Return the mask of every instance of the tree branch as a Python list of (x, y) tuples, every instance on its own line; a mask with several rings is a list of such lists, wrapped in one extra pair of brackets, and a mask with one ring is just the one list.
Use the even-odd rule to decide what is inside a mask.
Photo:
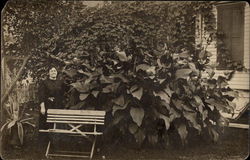
[(73, 63), (68, 61), (64, 61), (64, 60), (60, 58), (50, 54), (47, 52), (46, 51), (47, 56), (52, 59), (56, 60), (66, 65), (73, 64)]
[(21, 67), (17, 74), (17, 75), (13, 81), (10, 86), (1, 98), (1, 107), (5, 101), (13, 89), (16, 84), (16, 83), (20, 77), (28, 61), (31, 56), (30, 54), (29, 56), (28, 56), (25, 58)]

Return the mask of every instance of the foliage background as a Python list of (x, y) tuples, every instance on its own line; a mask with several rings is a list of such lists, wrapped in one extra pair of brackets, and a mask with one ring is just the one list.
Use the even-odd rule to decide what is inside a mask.
[[(226, 120), (220, 115), (220, 111), (231, 112), (234, 107), (233, 100), (238, 94), (228, 87), (227, 81), (230, 77), (222, 77), (214, 78), (214, 66), (209, 66), (209, 59), (210, 53), (206, 51), (206, 47), (195, 44), (195, 32), (196, 16), (201, 13), (204, 18), (205, 30), (211, 37), (207, 40), (208, 45), (216, 36), (215, 19), (211, 11), (212, 7), (211, 2), (194, 2), (190, 1), (184, 2), (122, 2), (116, 1), (101, 7), (86, 7), (79, 2), (63, 1), (54, 1), (50, 2), (45, 0), (31, 1), (24, 0), (20, 1), (11, 0), (5, 8), (3, 24), (4, 38), (4, 55), (22, 57), (32, 55), (24, 71), (32, 71), (31, 75), (38, 82), (46, 76), (46, 69), (50, 64), (55, 63), (62, 68), (62, 76), (71, 88), (68, 94), (66, 108), (75, 109), (103, 109), (107, 111), (107, 124), (105, 132), (117, 130), (117, 134), (130, 137), (130, 139), (140, 145), (146, 143), (155, 144), (162, 141), (168, 144), (171, 133), (176, 131), (179, 135), (182, 144), (186, 144), (189, 135), (195, 133), (201, 135), (209, 136), (216, 141)], [(21, 78), (27, 77), (27, 72)], [(205, 72), (208, 76), (204, 77)]]

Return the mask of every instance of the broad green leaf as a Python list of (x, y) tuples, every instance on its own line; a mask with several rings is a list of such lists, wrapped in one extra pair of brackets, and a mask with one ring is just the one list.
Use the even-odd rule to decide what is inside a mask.
[(93, 71), (93, 66), (92, 68), (89, 64), (83, 63), (81, 65), (86, 68), (92, 71)]
[(225, 77), (221, 76), (218, 76), (217, 81), (218, 86), (220, 86), (220, 88), (224, 88), (229, 85)]
[(199, 105), (198, 107), (198, 111), (202, 114), (203, 113), (203, 109), (204, 105)]
[(212, 77), (216, 74), (215, 73), (214, 69), (209, 68), (207, 69), (206, 70), (207, 74), (208, 72), (209, 78), (214, 78)]
[(158, 79), (160, 84), (161, 84), (167, 79)]
[(202, 59), (203, 59), (206, 54), (206, 52), (207, 51), (203, 50), (199, 53), (199, 58)]
[(197, 104), (197, 106), (202, 105), (203, 105), (203, 102), (199, 96), (194, 96), (194, 98)]
[(181, 117), (180, 112), (179, 114), (176, 110), (175, 112), (175, 109), (171, 107), (170, 110), (170, 122), (171, 122), (177, 118), (180, 118)]
[(193, 71), (190, 69), (180, 69), (178, 70), (177, 70), (175, 75), (176, 77), (176, 79), (182, 78), (185, 79), (189, 77), (189, 74)]
[(99, 93), (99, 91), (92, 91), (91, 93), (94, 97), (98, 98), (97, 97)]
[(114, 65), (118, 64), (118, 61), (113, 59), (109, 59), (113, 62)]
[(212, 98), (210, 99), (205, 100), (205, 102), (211, 105), (216, 107), (217, 110), (222, 111), (227, 111), (226, 106), (227, 105), (223, 104), (220, 102)]
[(185, 111), (194, 112), (194, 108), (193, 110), (192, 107), (188, 105), (182, 104), (182, 107)]
[(90, 77), (84, 81), (84, 85), (87, 87), (91, 87), (90, 86), (91, 81), (93, 81), (93, 77), (92, 76)]
[(174, 92), (175, 91), (172, 91), (169, 87), (168, 85), (164, 90), (167, 94), (171, 97)]
[(197, 113), (195, 112), (183, 112), (184, 117), (189, 121), (190, 121), (194, 128), (198, 130), (200, 133), (201, 131), (201, 127), (197, 122)]
[(76, 71), (79, 71), (77, 72), (83, 74), (89, 77), (91, 77), (92, 74), (84, 71), (81, 69)]
[(63, 70), (62, 72), (67, 74), (65, 75), (67, 75), (72, 78), (73, 77), (76, 75), (77, 75), (77, 70), (73, 69), (69, 69), (71, 70)]
[(114, 106), (113, 104), (112, 115), (114, 115), (116, 111), (125, 109), (129, 103), (131, 101), (127, 101), (124, 105), (121, 106), (116, 104)]
[(142, 87), (137, 90), (133, 92), (132, 93), (133, 97), (138, 98), (136, 99), (140, 100), (143, 94), (143, 88)]
[(146, 64), (141, 64), (137, 66), (136, 67), (136, 72), (139, 70), (146, 71), (152, 66), (150, 66)]
[(120, 121), (126, 117), (126, 113), (122, 111), (118, 111), (114, 113), (114, 117), (112, 121), (112, 125), (117, 125)]
[(227, 101), (227, 102), (232, 109), (233, 111), (236, 107), (236, 103), (232, 102), (228, 100)]
[(21, 144), (23, 144), (24, 133), (22, 132), (24, 132), (22, 123), (18, 122), (17, 123), (18, 129), (18, 133), (19, 139)]
[(222, 88), (224, 88), (228, 86), (229, 85), (228, 82), (224, 81), (220, 83), (219, 82), (219, 86)]
[(130, 89), (130, 91), (131, 93), (135, 91), (139, 88), (137, 85), (133, 85)]
[(181, 111), (183, 110), (182, 105), (184, 102), (181, 100), (177, 99), (173, 99), (172, 101), (173, 103), (176, 107), (178, 109)]
[(167, 108), (167, 110), (170, 110), (170, 104), (165, 101), (166, 100), (161, 100), (160, 103), (161, 105)]
[(212, 105), (208, 105), (210, 104), (206, 105), (211, 109), (212, 112), (214, 110), (214, 106)]
[(104, 89), (103, 87), (103, 92), (106, 93), (114, 92), (112, 93), (114, 93), (117, 89), (120, 84), (121, 83), (114, 83), (110, 85), (107, 85)]
[(204, 110), (202, 114), (202, 119), (203, 121), (207, 119), (206, 118), (208, 117), (208, 111), (206, 110)]
[(183, 145), (186, 144), (187, 140), (188, 131), (187, 130), (186, 125), (182, 124), (177, 127), (178, 134), (179, 134)]
[(187, 58), (190, 57), (190, 56), (187, 51), (185, 51), (181, 53), (180, 52), (179, 57), (183, 58)]
[(144, 140), (146, 136), (143, 130), (139, 128), (138, 130), (134, 135), (135, 138), (137, 143), (140, 145), (141, 145)]
[(129, 128), (128, 128), (130, 133), (133, 134), (135, 134), (137, 132), (138, 128), (138, 126), (134, 123), (133, 122), (129, 124)]
[(152, 66), (145, 71), (149, 74), (153, 74), (153, 76), (156, 72), (156, 69), (155, 71), (156, 67), (154, 66)]
[(82, 92), (88, 92), (89, 91), (89, 87), (83, 83), (79, 82), (77, 82), (69, 84), (74, 87), (77, 91)]
[(165, 123), (166, 130), (168, 130), (170, 126), (170, 118), (164, 115), (159, 113), (159, 118), (163, 119)]
[(139, 126), (141, 126), (144, 116), (144, 109), (142, 108), (137, 107), (135, 108), (136, 107), (131, 107), (130, 112), (130, 114), (134, 122)]
[(192, 71), (197, 71), (196, 67), (194, 63), (188, 63), (189, 67)]
[(152, 93), (156, 96), (158, 96), (167, 103), (170, 104), (170, 97), (163, 91), (159, 91), (158, 93), (154, 92)]
[(161, 62), (159, 57), (157, 60), (158, 67), (159, 66), (161, 68), (163, 68), (165, 65), (164, 66)]
[(129, 58), (127, 57), (125, 52), (123, 51), (116, 51), (116, 53), (120, 61), (124, 62), (129, 60)]
[(111, 78), (107, 76), (101, 75), (100, 80), (100, 81), (102, 84), (105, 83), (113, 83), (114, 82), (113, 78)]
[(80, 94), (80, 96), (79, 97), (81, 101), (85, 100), (88, 96), (90, 94)]
[(227, 92), (222, 92), (223, 95), (226, 95), (231, 97), (238, 98), (239, 96), (238, 92), (236, 91), (225, 91)]
[(114, 103), (118, 105), (123, 106), (125, 103), (124, 97), (125, 96), (121, 95), (119, 97), (112, 100), (113, 102)]

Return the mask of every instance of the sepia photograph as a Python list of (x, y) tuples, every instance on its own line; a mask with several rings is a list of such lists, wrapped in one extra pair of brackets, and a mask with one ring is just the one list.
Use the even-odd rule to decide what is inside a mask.
[(0, 120), (0, 155), (2, 160), (72, 160), (82, 159), (105, 160), (144, 160), (245, 160), (249, 155), (249, 144), (250, 51), (250, 4), (246, 1), (100, 1), (68, 0), (8, 0), (1, 11), (1, 97)]

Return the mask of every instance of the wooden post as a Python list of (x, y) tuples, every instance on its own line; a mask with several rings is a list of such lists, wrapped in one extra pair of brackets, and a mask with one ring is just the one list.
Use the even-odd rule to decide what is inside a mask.
[[(5, 89), (5, 57), (2, 57), (1, 64), (1, 98), (3, 96), (3, 92)], [(1, 117), (0, 121), (2, 124), (3, 120), (3, 105), (1, 105)]]
[(21, 67), (17, 74), (17, 75), (13, 81), (10, 86), (4, 94), (5, 95), (1, 96), (1, 107), (5, 101), (16, 84), (16, 83), (20, 77), (24, 69), (24, 68), (26, 65), (28, 61), (31, 56), (30, 54), (29, 56), (25, 58)]
[[(4, 66), (3, 68), (5, 61), (4, 63), (5, 59), (4, 61), (5, 49), (4, 34), (3, 25), (4, 13), (4, 9), (2, 10), (1, 19), (2, 19), (1, 24), (2, 28), (1, 29), (1, 58), (2, 56), (1, 63), (1, 96), (2, 98), (4, 87), (3, 89), (5, 82), (4, 84), (3, 78), (4, 80)], [(3, 121), (3, 108), (1, 103), (1, 112), (0, 110), (1, 114), (0, 125), (2, 125)], [(7, 4), (7, 2), (5, 6), (6, 8)]]
[(199, 27), (200, 33), (199, 38), (200, 40), (201, 45), (202, 44), (202, 40), (203, 26), (203, 21), (202, 23), (203, 19), (201, 13), (199, 16), (199, 25), (200, 29)]

